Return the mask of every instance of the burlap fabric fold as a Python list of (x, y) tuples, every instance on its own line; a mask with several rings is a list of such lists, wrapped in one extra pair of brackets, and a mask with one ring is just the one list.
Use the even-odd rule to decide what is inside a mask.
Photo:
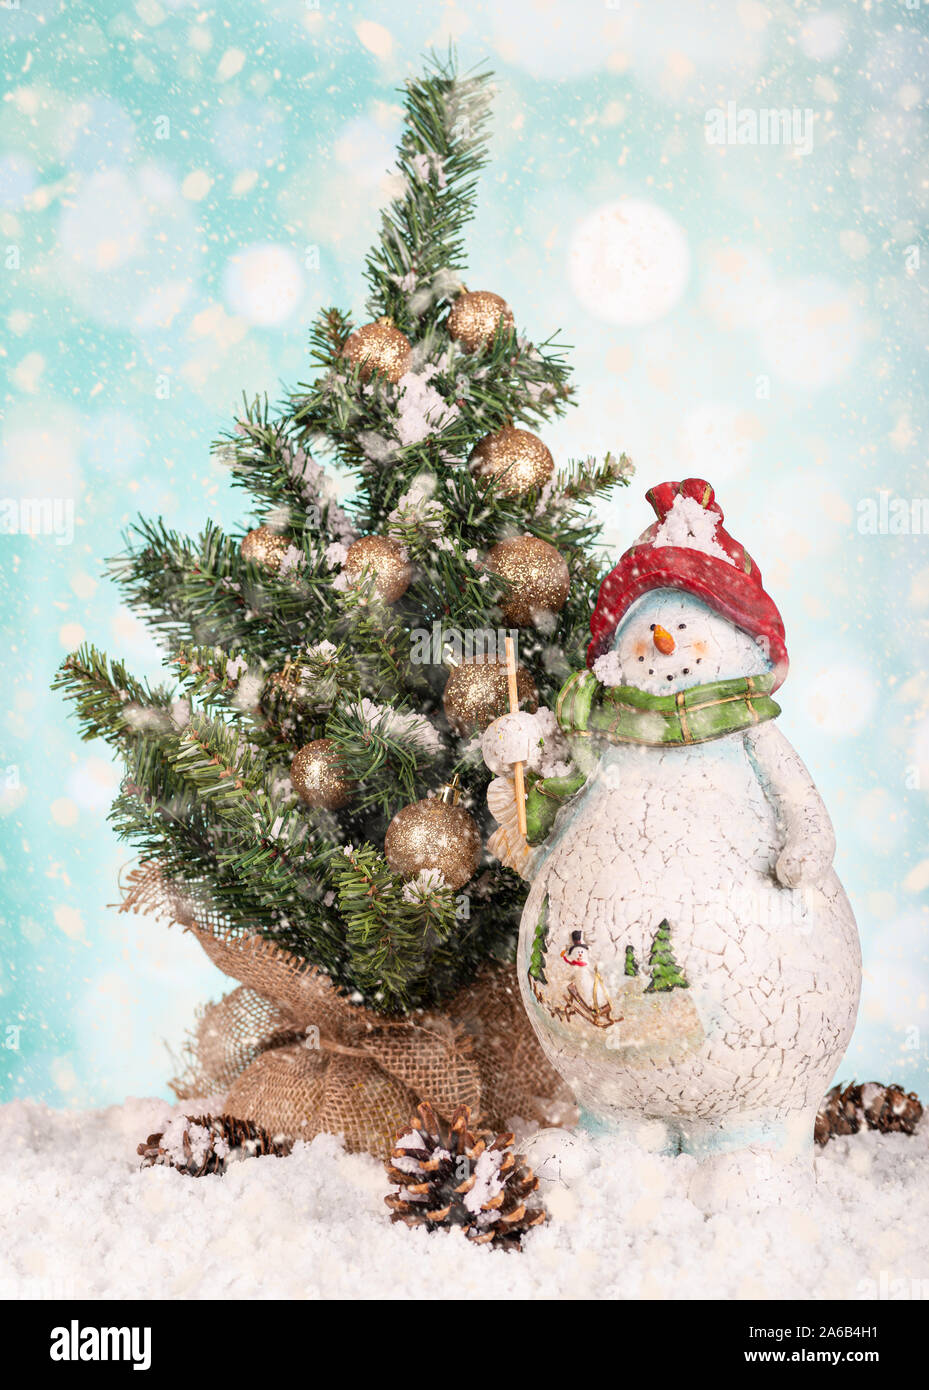
[(544, 1124), (571, 1123), (576, 1113), (570, 1092), (543, 1055), (521, 1004), (514, 967), (493, 963), (484, 965), (475, 980), (438, 1011), (417, 1013), (401, 1020), (385, 1019), (342, 995), (323, 972), (259, 936), (232, 933), (160, 875), (156, 864), (144, 864), (126, 876), (120, 909), (163, 916), (195, 934), (206, 955), (239, 986), (203, 1011), (187, 1045), (184, 1074), (171, 1083), (180, 1100), (223, 1093), (225, 1113), (261, 1126), (274, 1136), (309, 1139), (322, 1132), (343, 1134), (348, 1148), (385, 1157), (419, 1101), (426, 1100), (447, 1119), (459, 1104), (469, 1105), (482, 1126), (503, 1130), (514, 1116)]

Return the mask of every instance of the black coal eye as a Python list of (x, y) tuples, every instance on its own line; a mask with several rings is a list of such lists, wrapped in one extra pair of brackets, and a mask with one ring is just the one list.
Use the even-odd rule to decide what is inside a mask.
[(650, 675), (654, 674), (654, 671), (651, 667), (648, 672), (649, 676)]
[(697, 658), (696, 660), (696, 664), (700, 664), (702, 659), (701, 658)]
[(638, 658), (639, 662), (644, 662), (644, 656), (641, 656)]
[(655, 631), (655, 626), (657, 625), (654, 624), (650, 625), (650, 631)]
[(686, 628), (686, 624), (682, 623), (678, 624), (679, 630), (683, 630)]

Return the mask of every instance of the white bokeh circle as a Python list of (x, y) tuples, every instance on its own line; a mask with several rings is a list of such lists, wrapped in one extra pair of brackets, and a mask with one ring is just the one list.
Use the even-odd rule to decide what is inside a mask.
[(860, 796), (853, 813), (853, 823), (856, 834), (862, 844), (882, 854), (892, 852), (906, 837), (905, 811), (901, 803), (884, 787), (874, 787)]
[(838, 55), (846, 41), (844, 18), (836, 11), (820, 11), (803, 18), (799, 34), (799, 45), (804, 55), (816, 61), (823, 61), (834, 58)]
[(737, 474), (751, 463), (754, 416), (728, 403), (706, 402), (697, 406), (684, 417), (678, 433), (677, 455), (682, 475), (712, 478), (714, 485)]
[(841, 661), (821, 668), (806, 685), (803, 695), (807, 715), (824, 736), (830, 739), (843, 740), (861, 733), (869, 727), (877, 702), (877, 692), (874, 680), (864, 664)]
[(508, 0), (490, 8), (494, 48), (506, 63), (523, 70), (542, 80), (571, 80), (602, 68), (605, 54), (620, 40), (622, 21), (613, 4), (589, 7), (551, 4), (549, 0)]
[(227, 304), (235, 314), (258, 326), (273, 326), (283, 323), (295, 312), (303, 294), (303, 274), (296, 256), (288, 247), (273, 243), (258, 243), (242, 249), (229, 258), (224, 273), (224, 293)]
[(775, 277), (769, 258), (756, 247), (749, 245), (727, 245), (714, 248), (708, 256), (701, 275), (701, 304), (721, 327), (727, 329), (754, 329), (768, 312), (772, 294), (775, 288)]
[(61, 282), (90, 319), (117, 327), (147, 330), (168, 325), (194, 286), (203, 252), (189, 204), (180, 194), (170, 170), (151, 161), (133, 170), (103, 169), (80, 179), (77, 192), (63, 209), (59, 222), (59, 251), (54, 268)]
[(637, 325), (653, 322), (668, 313), (680, 299), (689, 281), (691, 258), (686, 235), (678, 223), (658, 205), (644, 199), (626, 198), (597, 208), (580, 222), (572, 235), (568, 251), (568, 273), (571, 286), (583, 306), (596, 318), (616, 324)]
[(21, 208), (35, 188), (37, 181), (37, 172), (31, 160), (22, 153), (12, 151), (0, 157), (0, 207), (11, 210), (17, 210)]
[(64, 207), (60, 223), (60, 243), (66, 255), (83, 271), (109, 274), (142, 255), (145, 251), (148, 220), (143, 199), (126, 173), (116, 169), (106, 169), (88, 178), (76, 196)]
[(839, 380), (855, 362), (861, 347), (863, 334), (861, 316), (848, 291), (826, 276), (786, 280), (778, 285), (769, 297), (767, 311), (758, 329), (763, 358), (779, 378), (796, 387), (811, 390), (821, 389)]
[(918, 722), (913, 731), (911, 745), (911, 760), (912, 766), (918, 777), (917, 785), (921, 789), (929, 787), (929, 718)]
[(399, 137), (399, 130), (393, 123), (386, 127), (371, 117), (361, 116), (351, 120), (342, 127), (334, 142), (333, 153), (337, 164), (351, 175), (354, 180), (368, 188), (376, 188), (387, 173), (395, 170), (396, 159), (395, 146)]
[(81, 417), (70, 407), (53, 398), (32, 398), (8, 412), (0, 448), (0, 489), (5, 497), (32, 496), (75, 500), (80, 494), (83, 484), (80, 462), (81, 432)]
[(927, 919), (924, 911), (913, 910), (904, 913), (887, 922), (871, 938), (866, 958), (862, 997), (862, 1014), (869, 1019), (882, 1022), (898, 1031), (925, 1022), (929, 992), (929, 956), (926, 949)]
[(68, 796), (81, 808), (87, 810), (100, 810), (109, 806), (118, 788), (119, 776), (111, 762), (97, 757), (86, 757), (70, 773), (67, 784)]

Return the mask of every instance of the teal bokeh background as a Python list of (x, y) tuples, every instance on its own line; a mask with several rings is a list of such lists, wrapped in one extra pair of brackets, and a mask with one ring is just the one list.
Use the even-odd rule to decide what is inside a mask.
[[(926, 254), (923, 230), (929, 194), (929, 6), (651, 1), (647, 4), (499, 0), (494, 5), (227, 3), (212, 8), (165, 0), (71, 6), (26, 0), (0, 7), (5, 96), (0, 154), (4, 407), (0, 500), (42, 499), (73, 507), (73, 536), (0, 534), (4, 652), (0, 754), (3, 928), (0, 1022), (2, 1094), (77, 1106), (166, 1090), (165, 1041), (177, 1049), (198, 1003), (222, 993), (223, 980), (177, 930), (109, 910), (126, 856), (104, 820), (116, 779), (105, 748), (81, 744), (49, 682), (60, 659), (84, 637), (154, 674), (160, 656), (100, 572), (137, 510), (194, 531), (210, 516), (233, 528), (243, 511), (209, 449), (244, 391), (271, 393), (305, 378), (306, 321), (325, 301), (363, 310), (362, 257), (375, 232), (400, 114), (396, 88), (427, 46), (456, 41), (463, 66), (488, 58), (499, 76), (492, 158), (471, 232), (469, 285), (501, 291), (532, 338), (560, 329), (573, 348), (579, 407), (545, 435), (558, 458), (626, 448), (639, 475), (604, 511), (607, 543), (618, 553), (649, 521), (643, 490), (661, 479), (696, 473), (713, 481), (733, 533), (756, 556), (785, 620), (793, 669), (783, 692), (783, 728), (808, 762), (837, 823), (839, 869), (860, 919), (866, 966), (862, 1016), (842, 1073), (928, 1088), (929, 1059), (927, 619), (929, 615), (929, 543), (917, 510), (917, 533), (868, 532), (868, 500), (929, 497), (925, 444)], [(736, 114), (780, 107), (810, 113), (812, 146), (710, 143), (705, 113), (734, 101)], [(588, 218), (628, 199), (599, 242)]]

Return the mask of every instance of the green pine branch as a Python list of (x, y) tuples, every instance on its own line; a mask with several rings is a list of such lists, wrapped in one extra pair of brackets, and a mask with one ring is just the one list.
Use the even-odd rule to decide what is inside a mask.
[(431, 327), (417, 344), (418, 372), (429, 371), (429, 384), (445, 404), (432, 413), (433, 427), (426, 438), (407, 442), (398, 418), (408, 407), (406, 382), (394, 385), (376, 376), (361, 390), (358, 369), (333, 350), (323, 375), (291, 396), (290, 406), (300, 439), (308, 441), (324, 433), (343, 469), (357, 474), (360, 490), (379, 511), (387, 510), (425, 468), (442, 475), (452, 457), (459, 469), (462, 459), (481, 438), (511, 422), (530, 427), (565, 412), (572, 398), (565, 347), (553, 339), (536, 346), (509, 333), (497, 335), (492, 344), (469, 354), (450, 341), (444, 332)]
[(408, 710), (401, 702), (391, 707), (366, 703), (335, 706), (326, 725), (326, 736), (333, 740), (348, 775), (359, 787), (351, 807), (355, 814), (377, 812), (388, 817), (400, 805), (416, 799), (418, 790), (436, 778), (437, 769), (447, 760), (448, 752), (427, 719)]
[(354, 538), (349, 519), (336, 501), (334, 482), (294, 435), (293, 423), (285, 417), (270, 419), (267, 398), (251, 401), (245, 400), (234, 430), (226, 434), (214, 447), (214, 452), (230, 470), (234, 484), (248, 492), (254, 500), (255, 522), (261, 525), (270, 515), (279, 527), (296, 536), (307, 535), (323, 547), (333, 541)]
[(286, 661), (290, 652), (308, 640), (308, 618), (315, 618), (322, 629), (338, 615), (338, 604), (332, 588), (333, 575), (324, 556), (309, 536), (292, 535), (295, 563), (288, 575), (275, 576), (241, 557), (240, 542), (210, 523), (195, 542), (179, 536), (161, 522), (141, 519), (129, 534), (125, 552), (110, 562), (111, 572), (129, 605), (174, 648), (180, 641), (232, 650), (258, 649), (270, 663)]
[(403, 332), (420, 331), (423, 325), (434, 321), (460, 286), (464, 257), (463, 229), (475, 211), (477, 176), (486, 162), (491, 93), (489, 72), (481, 69), (460, 77), (451, 58), (444, 63), (434, 58), (423, 77), (407, 81), (403, 133), (397, 154), (397, 170), (404, 187), (382, 212), (379, 240), (367, 257), (365, 276), (370, 290), (368, 308), (372, 318), (389, 315)]
[(424, 977), (432, 950), (451, 935), (455, 924), (455, 899), (452, 890), (436, 883), (419, 890), (408, 886), (392, 872), (381, 854), (368, 845), (355, 849), (349, 846), (332, 860), (331, 877), (337, 887), (340, 912), (344, 922), (353, 975), (362, 991), (373, 994), (381, 1007), (390, 1012), (404, 1011), (415, 1001), (414, 985)]
[(610, 490), (617, 485), (628, 486), (634, 473), (632, 462), (624, 452), (617, 456), (608, 452), (601, 463), (594, 456), (578, 461), (569, 461), (567, 468), (557, 471), (552, 490), (555, 496), (573, 502), (589, 500)]
[(81, 727), (81, 738), (85, 741), (99, 737), (118, 747), (146, 737), (160, 738), (175, 732), (171, 693), (164, 687), (152, 688), (148, 683), (137, 681), (121, 661), (110, 661), (106, 655), (90, 644), (86, 644), (63, 661), (52, 683), (52, 689), (61, 691), (73, 702)]
[(168, 660), (176, 670), (178, 679), (191, 699), (196, 701), (199, 708), (209, 710), (217, 706), (226, 707), (231, 718), (243, 712), (236, 708), (234, 698), (239, 691), (241, 679), (249, 670), (248, 658), (243, 651), (226, 651), (216, 646), (204, 646), (191, 642), (180, 642)]

